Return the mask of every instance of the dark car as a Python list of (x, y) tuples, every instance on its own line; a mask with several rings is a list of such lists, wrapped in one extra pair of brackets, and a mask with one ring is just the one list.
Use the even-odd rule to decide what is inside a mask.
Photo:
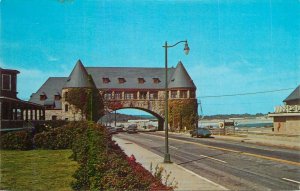
[(195, 129), (195, 130), (190, 131), (191, 137), (209, 137), (211, 136), (211, 132), (207, 129), (202, 128), (198, 128), (198, 130)]
[(137, 125), (136, 124), (132, 124), (130, 125), (129, 125), (127, 129), (127, 133), (137, 133)]
[(116, 128), (110, 126), (106, 126), (107, 131), (108, 129), (109, 134), (116, 134), (117, 133)]
[(119, 125), (115, 127), (116, 131), (119, 132), (124, 132), (124, 125)]

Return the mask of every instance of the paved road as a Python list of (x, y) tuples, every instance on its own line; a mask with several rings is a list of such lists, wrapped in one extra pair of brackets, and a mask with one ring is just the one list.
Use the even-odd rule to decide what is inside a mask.
[[(224, 141), (213, 139), (206, 139), (192, 138), (180, 135), (170, 135), (169, 143), (170, 147), (171, 160), (176, 163), (200, 175), (226, 187), (231, 190), (294, 190), (299, 189), (300, 183), (300, 153), (296, 151), (272, 148), (274, 147), (259, 146), (243, 143)], [(161, 156), (164, 156), (164, 138), (162, 134), (158, 133), (147, 133), (129, 134), (123, 133), (115, 136), (132, 141), (148, 149)]]

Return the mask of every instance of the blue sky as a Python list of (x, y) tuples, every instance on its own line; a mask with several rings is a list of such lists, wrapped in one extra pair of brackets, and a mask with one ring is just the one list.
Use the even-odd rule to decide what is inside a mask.
[[(164, 67), (164, 50), (162, 46), (166, 40), (171, 44), (181, 40), (187, 39), (191, 50), (187, 57), (183, 52), (183, 45), (169, 49), (169, 66), (176, 66), (177, 62), (181, 60), (197, 86), (197, 96), (201, 99), (204, 115), (235, 113), (263, 113), (272, 112), (275, 105), (280, 105), (283, 101), (300, 82), (300, 1), (296, 0), (268, 1), (263, 0), (235, 1), (192, 0), (188, 1), (179, 0), (175, 1), (100, 1), (92, 0), (88, 1), (78, 0), (0, 0), (0, 66), (5, 68), (16, 69), (20, 71), (18, 84), (19, 98), (26, 99), (42, 85), (49, 76), (68, 76), (78, 59), (81, 59), (85, 66), (127, 66)], [(288, 90), (262, 94), (242, 96), (210, 98), (204, 96), (234, 94), (292, 88)]]

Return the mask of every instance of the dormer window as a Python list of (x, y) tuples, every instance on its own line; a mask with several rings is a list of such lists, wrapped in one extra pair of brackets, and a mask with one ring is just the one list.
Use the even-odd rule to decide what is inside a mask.
[(121, 84), (126, 82), (125, 78), (118, 78), (118, 82)]
[(144, 84), (146, 82), (144, 78), (138, 78), (138, 83), (140, 84)]
[(61, 98), (61, 96), (59, 95), (55, 95), (54, 98), (56, 100), (60, 100)]
[(40, 96), (40, 100), (43, 101), (47, 99), (47, 96), (44, 91)]
[(59, 92), (58, 91), (56, 95), (54, 95), (54, 100), (60, 100), (61, 98), (61, 96)]
[(161, 82), (159, 78), (153, 78), (153, 83), (157, 84)]
[(108, 78), (102, 78), (104, 84), (105, 83), (106, 84), (110, 82), (110, 79)]

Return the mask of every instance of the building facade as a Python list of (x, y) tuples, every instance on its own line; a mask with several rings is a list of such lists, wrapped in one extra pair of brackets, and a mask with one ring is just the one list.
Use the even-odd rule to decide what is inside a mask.
[(45, 116), (45, 111), (44, 106), (38, 104), (25, 101), (18, 99), (17, 94), (17, 76), (20, 72), (16, 70), (6, 69), (0, 68), (0, 129), (22, 128), (26, 126), (29, 122), (33, 123), (40, 120), (44, 120)]
[[(75, 88), (94, 88), (95, 85), (105, 102), (105, 109), (108, 113), (118, 109), (129, 108), (133, 108), (145, 111), (157, 117), (160, 130), (163, 126), (164, 119), (165, 77), (165, 68), (150, 68), (128, 67), (84, 67), (79, 59), (69, 77), (50, 77), (41, 87), (36, 93), (32, 94), (30, 101), (35, 103), (44, 105), (46, 108), (46, 119), (77, 120), (84, 118), (81, 113), (66, 101), (66, 97), (70, 89)], [(177, 108), (184, 107), (189, 104), (195, 116), (197, 115), (197, 110), (196, 87), (182, 63), (180, 61), (175, 68), (168, 68), (168, 89), (169, 103), (174, 103), (178, 101)], [(93, 79), (94, 84), (89, 80), (89, 76)], [(172, 122), (173, 126), (178, 123)], [(195, 122), (191, 127), (197, 123)]]
[(283, 99), (284, 105), (280, 106), (276, 106), (274, 112), (269, 114), (269, 117), (273, 117), (274, 131), (276, 133), (292, 134), (296, 134), (300, 135), (300, 84), (284, 101)]

